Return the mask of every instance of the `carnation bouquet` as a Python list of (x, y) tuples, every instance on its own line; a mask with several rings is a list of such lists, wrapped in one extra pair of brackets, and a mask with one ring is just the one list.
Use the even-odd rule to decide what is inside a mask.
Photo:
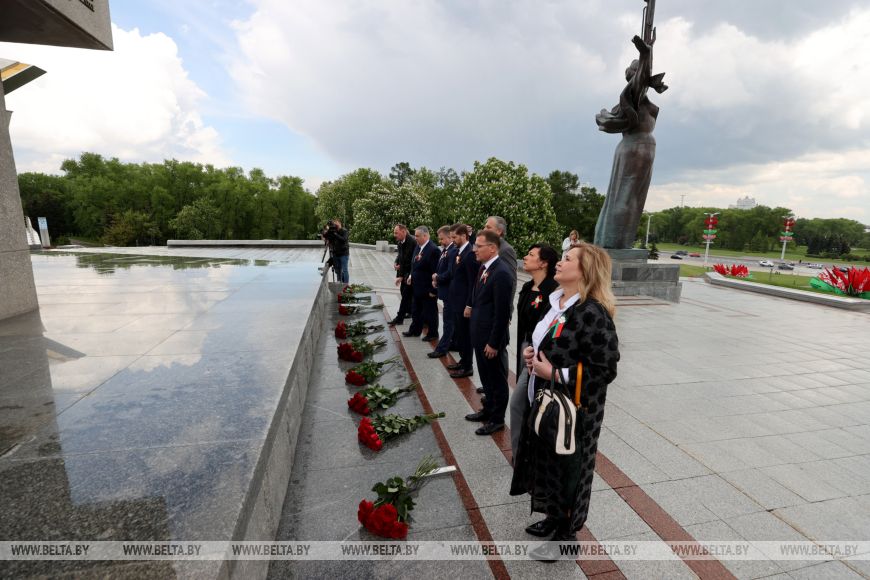
[(345, 376), (346, 382), (352, 385), (361, 386), (373, 382), (389, 369), (399, 362), (400, 357), (393, 357), (382, 362), (371, 361), (365, 362), (354, 367), (347, 372)]
[(337, 350), (339, 359), (352, 362), (361, 362), (367, 357), (372, 356), (375, 351), (386, 346), (387, 342), (386, 338), (380, 336), (371, 342), (362, 337), (358, 337), (349, 342), (338, 343)]
[(360, 293), (372, 292), (373, 289), (369, 286), (360, 284), (348, 284), (343, 287), (342, 293), (348, 295)]
[(445, 416), (445, 412), (423, 415), (419, 415), (409, 418), (394, 414), (386, 415), (376, 415), (371, 418), (364, 417), (358, 428), (358, 440), (373, 451), (380, 451), (386, 441), (395, 437), (412, 432), (424, 425), (430, 424), (434, 420)]
[(368, 415), (373, 411), (382, 409), (385, 410), (395, 405), (399, 397), (403, 394), (411, 392), (419, 386), (416, 382), (406, 387), (397, 389), (388, 389), (378, 384), (374, 385), (354, 394), (348, 401), (349, 408), (357, 413), (364, 415)]
[(397, 476), (376, 484), (371, 490), (378, 494), (378, 498), (373, 502), (364, 499), (360, 503), (358, 509), (358, 520), (370, 533), (382, 537), (393, 539), (401, 539), (406, 537), (409, 528), (410, 512), (416, 507), (411, 495), (420, 489), (426, 478), (438, 469), (438, 465), (431, 456), (426, 456), (419, 464), (414, 474), (407, 478)]
[(374, 324), (376, 320), (365, 320), (347, 324), (342, 321), (337, 323), (334, 333), (336, 338), (341, 339), (345, 339), (364, 335), (385, 329), (382, 324)]
[(365, 310), (379, 310), (384, 308), (384, 304), (372, 304), (368, 305), (354, 304), (338, 304), (338, 311), (340, 315), (353, 315)]
[(343, 304), (359, 303), (370, 304), (372, 300), (372, 296), (359, 296), (354, 294), (342, 293), (337, 293), (337, 299), (338, 303)]

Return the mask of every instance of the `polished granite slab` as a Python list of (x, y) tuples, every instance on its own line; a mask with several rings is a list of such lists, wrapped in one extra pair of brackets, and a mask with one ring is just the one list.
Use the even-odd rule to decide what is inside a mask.
[[(303, 333), (322, 282), (316, 263), (273, 263), (251, 260), (51, 253), (33, 255), (34, 273), (41, 305), (40, 311), (0, 322), (0, 537), (4, 540), (162, 540), (229, 539), (234, 535), (296, 356), (305, 341), (319, 338)], [(68, 573), (120, 577), (213, 576), (219, 563), (150, 563), (145, 567), (126, 564), (106, 569), (89, 562), (13, 562), (12, 575)]]

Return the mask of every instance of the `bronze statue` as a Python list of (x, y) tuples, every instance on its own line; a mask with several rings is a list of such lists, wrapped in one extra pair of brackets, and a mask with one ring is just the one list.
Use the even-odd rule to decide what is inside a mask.
[(623, 137), (616, 149), (607, 194), (595, 230), (595, 244), (605, 248), (623, 249), (633, 247), (639, 221), (643, 210), (651, 179), (656, 143), (652, 133), (660, 109), (647, 98), (648, 87), (661, 94), (668, 88), (663, 82), (664, 73), (652, 76), (652, 47), (655, 41), (655, 30), (653, 26), (655, 0), (644, 0), (648, 5), (644, 8), (643, 37), (635, 35), (632, 40), (639, 52), (639, 59), (633, 61), (626, 71), (627, 85), (620, 95), (619, 102), (610, 112), (604, 109), (595, 117), (600, 130), (609, 133), (622, 133)]

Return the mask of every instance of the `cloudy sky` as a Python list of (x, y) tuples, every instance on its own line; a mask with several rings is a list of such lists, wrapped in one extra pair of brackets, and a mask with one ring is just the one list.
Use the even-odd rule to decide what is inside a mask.
[[(615, 105), (624, 83), (623, 71), (634, 55), (630, 37), (639, 32), (643, 0), (148, 0), (110, 0), (116, 51), (102, 52), (0, 43), (0, 57), (38, 64), (49, 73), (7, 97), (7, 107), (13, 110), (12, 137), (19, 169), (58, 172), (61, 160), (87, 150), (131, 161), (158, 161), (169, 157), (302, 176), (310, 188), (363, 165), (386, 172), (396, 162), (463, 170), (491, 156), (519, 162), (543, 176), (555, 168), (579, 173), (581, 180), (606, 191), (617, 136), (597, 132), (595, 112)], [(789, 207), (802, 217), (850, 217), (870, 224), (870, 7), (865, 0), (658, 0), (655, 72), (665, 72), (670, 91), (651, 97), (661, 108), (656, 134), (659, 148), (647, 208), (654, 210), (684, 204), (725, 206), (748, 194), (764, 205)]]

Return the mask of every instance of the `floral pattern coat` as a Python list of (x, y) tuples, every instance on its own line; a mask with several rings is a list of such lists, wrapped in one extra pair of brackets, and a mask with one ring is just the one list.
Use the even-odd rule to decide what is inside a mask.
[[(577, 452), (571, 455), (558, 455), (529, 428), (529, 409), (523, 422), (510, 493), (517, 496), (528, 492), (531, 496), (531, 511), (562, 518), (571, 513), (571, 531), (576, 532), (584, 526), (588, 513), (598, 441), (603, 421), (607, 387), (616, 377), (619, 358), (618, 341), (614, 322), (602, 305), (593, 299), (588, 299), (569, 308), (565, 313), (566, 320), (560, 336), (554, 339), (549, 334), (540, 345), (540, 350), (556, 368), (571, 368), (568, 385), (556, 385), (573, 399), (577, 373), (577, 362), (583, 362), (581, 402), (575, 434)], [(548, 387), (549, 381), (537, 376), (535, 391)]]

